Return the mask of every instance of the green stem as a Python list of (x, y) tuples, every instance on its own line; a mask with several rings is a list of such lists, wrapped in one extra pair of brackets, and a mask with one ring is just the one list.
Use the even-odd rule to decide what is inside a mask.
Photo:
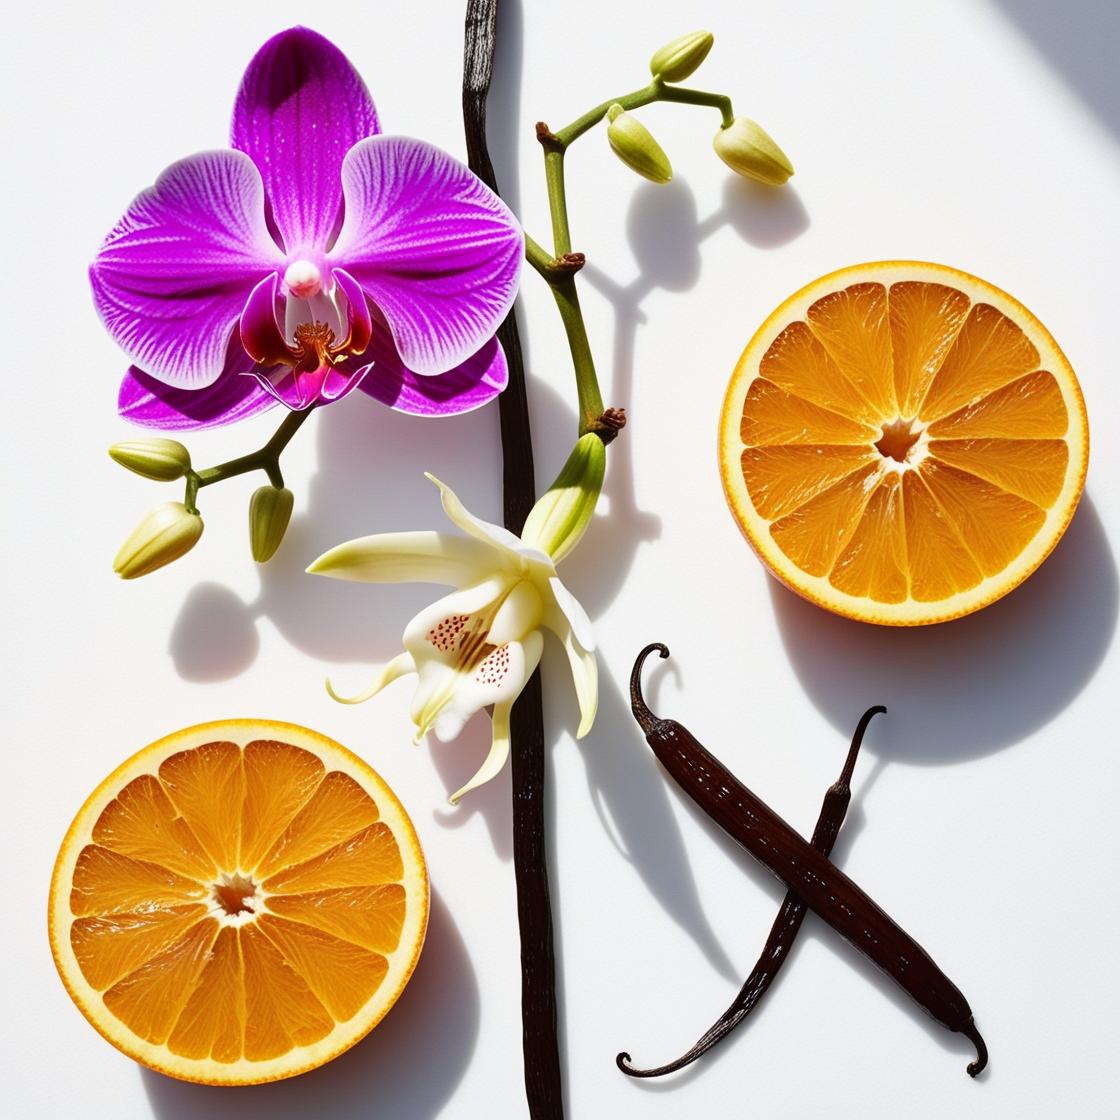
[(538, 137), (544, 149), (545, 172), (554, 247), (553, 256), (531, 237), (526, 236), (526, 260), (549, 285), (559, 310), (571, 352), (579, 399), (579, 435), (599, 429), (596, 422), (603, 412), (603, 401), (578, 296), (575, 274), (583, 264), (582, 254), (573, 254), (567, 206), (564, 158), (569, 146), (605, 118), (612, 105), (617, 104), (627, 111), (660, 101), (714, 107), (721, 113), (721, 128), (729, 128), (734, 119), (731, 99), (720, 94), (667, 84), (656, 76), (649, 85), (601, 103), (555, 134), (542, 125), (538, 125)]
[(595, 423), (605, 410), (585, 324), (579, 302), (574, 273), (549, 282), (568, 340), (576, 380), (580, 415), (579, 436), (596, 429)]
[(186, 476), (186, 492), (184, 502), (189, 511), (197, 512), (196, 501), (198, 490), (209, 485), (256, 470), (264, 470), (273, 486), (282, 489), (284, 482), (279, 462), (280, 455), (313, 410), (309, 408), (299, 411), (290, 411), (268, 442), (256, 451), (199, 471), (189, 471)]

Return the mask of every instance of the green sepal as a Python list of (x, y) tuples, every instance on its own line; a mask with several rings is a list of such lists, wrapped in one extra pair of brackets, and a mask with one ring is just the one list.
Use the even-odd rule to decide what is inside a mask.
[(603, 441), (595, 433), (588, 433), (580, 438), (551, 487), (536, 503), (530, 512), (521, 535), (524, 542), (545, 551), (557, 564), (576, 547), (593, 515), (601, 492), (605, 472), (606, 450)]

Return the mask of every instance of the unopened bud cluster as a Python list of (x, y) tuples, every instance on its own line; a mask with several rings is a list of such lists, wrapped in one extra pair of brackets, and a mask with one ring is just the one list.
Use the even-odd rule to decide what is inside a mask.
[[(731, 118), (730, 100), (713, 95), (683, 90), (672, 95), (672, 100), (719, 104), (724, 112), (724, 124), (713, 140), (714, 150), (724, 163), (741, 176), (775, 186), (784, 184), (794, 173), (793, 165), (780, 147), (760, 125), (746, 117)], [(608, 140), (613, 151), (636, 173), (655, 183), (668, 183), (672, 177), (672, 169), (668, 156), (646, 127), (618, 102), (608, 108)], [(706, 58), (715, 41), (712, 33), (700, 30), (683, 35), (659, 48), (650, 59), (650, 70), (656, 83), (679, 83), (691, 75)]]

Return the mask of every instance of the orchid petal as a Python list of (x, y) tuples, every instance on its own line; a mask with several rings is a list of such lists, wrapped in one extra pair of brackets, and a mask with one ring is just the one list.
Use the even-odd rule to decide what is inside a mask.
[(423, 662), (417, 659), (419, 677), (412, 703), (412, 717), (420, 737), (435, 725), (437, 735), (443, 742), (453, 739), (471, 716), (486, 706), (514, 702), (539, 663), (544, 642), (539, 631), (533, 631), (521, 642), (512, 642), (492, 649), (478, 664), (461, 668), (435, 657)]
[(597, 713), (598, 703), (598, 682), (597, 659), (594, 652), (584, 649), (576, 639), (573, 633), (570, 629), (566, 635), (560, 637), (568, 658), (580, 712), (580, 723), (576, 733), (577, 739), (582, 738), (590, 731)]
[(274, 36), (257, 52), (246, 70), (235, 103), (231, 132), (231, 146), (247, 154), (261, 171), (275, 223), (289, 256), (318, 255), (327, 249), (341, 219), (342, 195), (341, 170), (346, 152), (360, 140), (380, 132), (376, 111), (363, 81), (342, 52), (320, 34), (298, 26)]
[(333, 277), (345, 300), (345, 307), (347, 328), (345, 340), (340, 340), (340, 345), (348, 352), (356, 355), (364, 353), (369, 346), (373, 330), (373, 322), (369, 305), (363, 291), (357, 281), (342, 269), (337, 268), (333, 270)]
[(529, 580), (520, 580), (511, 590), (500, 605), (487, 634), (487, 642), (496, 646), (524, 638), (526, 634), (538, 627), (543, 613), (542, 598)]
[(127, 421), (146, 428), (168, 431), (200, 430), (234, 423), (272, 408), (277, 403), (250, 378), (236, 375), (251, 368), (252, 364), (235, 339), (231, 344), (229, 357), (222, 374), (209, 388), (188, 390), (168, 386), (132, 366), (121, 381), (118, 399), (118, 412)]
[(246, 301), (240, 317), (239, 332), (242, 346), (254, 362), (271, 367), (290, 359), (291, 355), (277, 316), (279, 275), (274, 271), (254, 286)]
[(589, 652), (593, 652), (596, 646), (593, 628), (585, 610), (580, 603), (565, 586), (558, 577), (554, 576), (548, 581), (557, 607), (574, 633), (576, 639), (583, 648)]
[(402, 641), (404, 648), (412, 654), (421, 672), (428, 663), (437, 662), (456, 669), (461, 668), (462, 656), (461, 643), (462, 635), (475, 632), (484, 620), (475, 616), (503, 598), (510, 588), (510, 580), (502, 574), (489, 574), (478, 582), (448, 594), (419, 611), (406, 626)]
[(388, 662), (366, 691), (351, 697), (343, 697), (335, 691), (329, 679), (326, 680), (326, 689), (331, 698), (343, 704), (355, 704), (364, 702), (374, 696), (390, 683), (403, 676), (416, 671), (416, 667), (411, 655), (406, 652), (398, 655)]
[(267, 370), (255, 370), (250, 373), (269, 394), (292, 411), (303, 411), (317, 404), (330, 402), (340, 399), (354, 389), (365, 376), (365, 370), (338, 372), (329, 366), (310, 371), (305, 371), (285, 366), (278, 366)]
[(504, 351), (495, 338), (488, 340), (476, 353), (438, 376), (420, 375), (406, 366), (397, 351), (384, 318), (375, 310), (372, 336), (366, 345), (366, 361), (372, 359), (372, 366), (361, 386), (364, 392), (396, 410), (414, 415), (431, 416), (452, 415), (474, 410), (494, 399), (508, 384), (508, 370)]
[(452, 523), (472, 537), (495, 546), (505, 555), (542, 562), (552, 567), (550, 558), (538, 549), (525, 545), (520, 538), (505, 528), (486, 521), (470, 513), (452, 490), (433, 475), (426, 472), (425, 476), (439, 488), (444, 512)]
[(515, 219), (504, 203), (462, 164), (432, 145), (406, 137), (375, 136), (355, 144), (341, 165), (345, 217), (329, 261), (352, 273), (386, 317), (399, 355), (410, 370), (422, 375), (446, 371), (473, 355), (494, 333), (514, 303), (523, 252), (523, 237)]
[(213, 151), (191, 156), (168, 167), (152, 187), (139, 194), (104, 242), (89, 272), (95, 305), (107, 329), (135, 365), (156, 379), (185, 390), (211, 386), (222, 372), (231, 335), (251, 288), (263, 275), (276, 269), (282, 258), (265, 225), (263, 189), (259, 173), (248, 156), (232, 151)]
[(421, 582), (444, 584), (459, 587), (481, 581), (493, 567), (493, 551), (477, 540), (457, 535), (428, 531), (377, 534), (345, 542), (321, 555), (306, 570), (310, 573), (344, 579), (376, 583)]
[(492, 741), (490, 750), (481, 767), (467, 783), (448, 798), (451, 805), (456, 805), (464, 795), (489, 781), (500, 772), (509, 756), (511, 743), (510, 720), (511, 704), (495, 704), (492, 716)]

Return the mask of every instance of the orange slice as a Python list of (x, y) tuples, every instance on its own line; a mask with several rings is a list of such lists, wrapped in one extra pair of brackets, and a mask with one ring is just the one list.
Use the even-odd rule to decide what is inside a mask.
[(414, 828), (394, 793), (370, 767), (336, 742), (294, 724), (235, 719), (192, 727), (151, 744), (120, 766), (88, 798), (68, 831), (54, 868), (49, 905), (50, 941), (56, 965), (71, 997), (96, 1030), (128, 1056), (173, 1077), (211, 1084), (249, 1084), (286, 1078), (328, 1062), (367, 1034), (397, 1000), (418, 959), (427, 926), (429, 894), (426, 866)]
[(844, 616), (890, 626), (942, 622), (975, 611), (1004, 595), (1030, 575), (1053, 549), (1072, 517), (1083, 489), (1088, 457), (1088, 427), (1082, 392), (1066, 358), (1041, 323), (1015, 299), (982, 280), (944, 265), (901, 261), (855, 265), (819, 279), (788, 298), (754, 334), (732, 376), (723, 404), (719, 440), (720, 469), (729, 506), (748, 541), (774, 575), (805, 598)]

